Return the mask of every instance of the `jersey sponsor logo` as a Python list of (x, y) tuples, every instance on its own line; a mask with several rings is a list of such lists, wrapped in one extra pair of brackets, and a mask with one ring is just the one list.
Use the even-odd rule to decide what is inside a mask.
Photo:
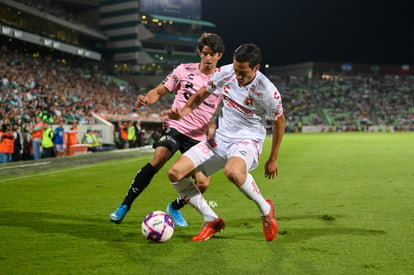
[(253, 116), (254, 114), (252, 110), (248, 109), (245, 107), (232, 100), (232, 99), (226, 96), (224, 96), (224, 101), (227, 106), (234, 109), (243, 114), (247, 116)]
[(193, 88), (193, 84), (191, 82), (187, 81), (186, 85), (185, 83), (185, 88), (188, 89), (192, 89)]

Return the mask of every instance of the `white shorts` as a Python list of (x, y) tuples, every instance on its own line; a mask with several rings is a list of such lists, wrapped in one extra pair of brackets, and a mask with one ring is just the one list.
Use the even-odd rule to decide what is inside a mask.
[(62, 144), (56, 144), (55, 147), (57, 152), (64, 152), (65, 150), (65, 146)]
[(248, 139), (242, 141), (232, 142), (227, 142), (220, 140), (216, 137), (197, 144), (184, 153), (184, 155), (191, 159), (197, 172), (202, 171), (207, 177), (224, 167), (228, 159), (232, 157), (241, 157), (246, 163), (247, 171), (250, 171), (254, 169), (258, 166), (258, 162), (262, 149), (262, 144), (252, 140)]

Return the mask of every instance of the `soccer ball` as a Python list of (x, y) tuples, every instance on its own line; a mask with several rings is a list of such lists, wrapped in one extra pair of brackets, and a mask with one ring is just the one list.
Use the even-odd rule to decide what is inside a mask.
[(174, 224), (172, 218), (166, 213), (162, 211), (153, 211), (146, 216), (142, 222), (142, 232), (146, 239), (156, 242), (165, 242), (169, 240), (172, 236), (174, 232)]

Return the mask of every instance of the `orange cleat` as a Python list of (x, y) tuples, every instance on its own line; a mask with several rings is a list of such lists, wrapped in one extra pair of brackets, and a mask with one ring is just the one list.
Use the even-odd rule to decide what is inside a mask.
[(264, 234), (267, 241), (273, 241), (276, 237), (278, 233), (278, 226), (277, 221), (275, 217), (274, 205), (272, 201), (270, 200), (266, 200), (269, 204), (271, 208), (268, 215), (261, 216), (262, 219), (263, 229)]
[(196, 235), (191, 239), (194, 241), (202, 241), (207, 240), (213, 236), (215, 234), (220, 232), (224, 230), (225, 224), (223, 220), (219, 217), (216, 221), (209, 222), (205, 222), (203, 227), (200, 233)]

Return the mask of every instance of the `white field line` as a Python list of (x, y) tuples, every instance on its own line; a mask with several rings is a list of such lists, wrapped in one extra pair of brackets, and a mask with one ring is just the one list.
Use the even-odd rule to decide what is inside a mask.
[[(105, 165), (108, 163), (97, 163), (93, 164), (85, 165), (81, 167), (70, 168), (66, 169), (65, 168), (53, 171), (36, 174), (19, 176), (17, 177), (0, 180), (0, 183), (14, 180), (18, 180), (26, 178), (41, 176), (57, 174), (61, 173), (65, 173), (70, 171), (79, 170), (83, 169), (97, 166), (101, 165)], [(121, 160), (121, 161), (125, 163), (136, 161), (140, 159), (141, 158), (133, 158), (135, 159)]]
[(26, 164), (13, 166), (1, 167), (0, 170), (10, 169), (17, 168), (28, 167), (44, 165), (51, 163), (49, 162), (40, 162), (42, 163), (38, 163)]

